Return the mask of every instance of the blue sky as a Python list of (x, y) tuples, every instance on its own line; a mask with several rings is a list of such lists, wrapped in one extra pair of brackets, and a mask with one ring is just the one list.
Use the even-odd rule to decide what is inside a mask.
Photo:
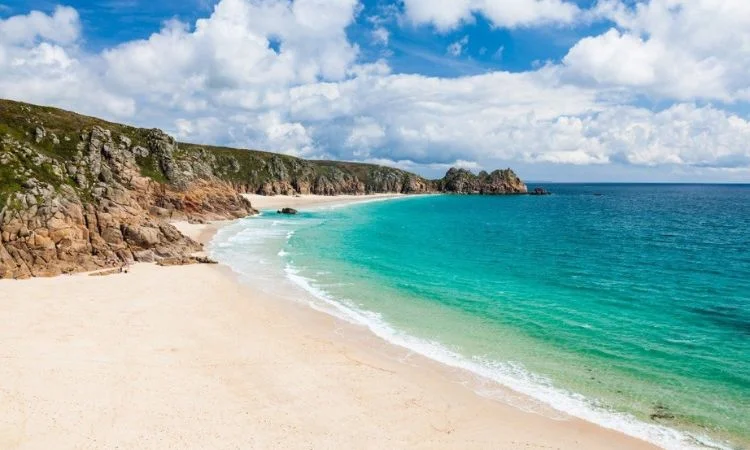
[[(412, 26), (399, 26), (395, 17), (382, 23), (390, 33), (390, 53), (384, 53), (382, 47), (373, 43), (370, 36), (373, 26), (371, 17), (384, 15), (394, 3), (380, 0), (366, 0), (361, 3), (361, 11), (347, 32), (351, 39), (362, 47), (362, 58), (375, 60), (385, 55), (395, 71), (440, 76), (454, 76), (478, 74), (494, 70), (522, 71), (532, 69), (535, 63), (560, 60), (571, 46), (583, 36), (595, 33), (612, 24), (605, 21), (578, 27), (563, 26), (548, 28), (533, 28), (510, 30), (495, 27), (482, 16), (476, 16), (474, 22), (456, 30), (437, 33), (434, 27)], [(135, 39), (145, 39), (162, 28), (163, 22), (175, 18), (189, 24), (210, 14), (217, 0), (165, 0), (155, 1), (133, 0), (70, 0), (62, 2), (50, 0), (5, 0), (0, 3), (5, 6), (0, 13), (1, 18), (36, 10), (51, 13), (59, 3), (74, 7), (80, 15), (84, 30), (84, 46), (92, 52)], [(447, 46), (469, 36), (469, 41), (459, 58), (446, 53)], [(582, 7), (591, 6), (595, 0), (581, 0), (574, 2)]]
[[(512, 30), (495, 27), (481, 15), (474, 18), (474, 22), (456, 30), (438, 32), (432, 27), (407, 25), (401, 27), (394, 16), (382, 23), (390, 33), (389, 53), (385, 53), (382, 47), (373, 43), (370, 36), (373, 26), (372, 17), (385, 15), (394, 3), (381, 0), (366, 0), (361, 3), (361, 11), (352, 25), (347, 28), (348, 36), (362, 48), (362, 58), (375, 60), (385, 56), (395, 71), (448, 77), (483, 73), (494, 70), (523, 71), (533, 69), (535, 64), (560, 60), (571, 46), (583, 36), (596, 34), (612, 24), (607, 21), (601, 21), (581, 27), (561, 26), (546, 28), (535, 27)], [(1, 18), (36, 10), (52, 13), (58, 4), (70, 5), (79, 12), (84, 29), (84, 46), (92, 52), (135, 39), (145, 39), (161, 29), (164, 22), (174, 18), (189, 24), (210, 14), (217, 0), (165, 0), (155, 1), (133, 0), (72, 0), (61, 2), (50, 0), (5, 0), (0, 3), (5, 6), (0, 13)], [(447, 54), (446, 47), (466, 36), (470, 37), (464, 53), (457, 57)], [(576, 4), (585, 7), (593, 5), (596, 0), (577, 0)]]
[(750, 68), (750, 8), (743, 0), (724, 0), (722, 9), (712, 7), (714, 0), (400, 0), (168, 0), (158, 1), (124, 0), (96, 1), (0, 0), (0, 69), (2, 96), (54, 105), (138, 125), (162, 127), (182, 140), (269, 149), (311, 158), (336, 158), (380, 162), (435, 176), (453, 164), (475, 169), (514, 166), (527, 178), (563, 181), (748, 181), (750, 173), (749, 81), (745, 75)]
[(74, 0), (61, 2), (48, 0), (5, 0), (0, 3), (6, 6), (0, 13), (5, 17), (27, 13), (34, 10), (52, 13), (57, 5), (61, 4), (73, 7), (78, 11), (84, 30), (84, 44), (89, 50), (97, 51), (113, 45), (135, 39), (143, 39), (160, 29), (164, 21), (174, 18), (193, 23), (196, 19), (210, 14), (215, 2), (207, 0), (160, 0), (154, 1), (132, 0), (106, 0), (86, 1)]

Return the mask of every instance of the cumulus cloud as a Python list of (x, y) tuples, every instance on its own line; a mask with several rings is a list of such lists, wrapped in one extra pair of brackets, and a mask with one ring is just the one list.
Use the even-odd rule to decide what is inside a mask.
[[(693, 37), (682, 49), (675, 48), (675, 23), (681, 23), (679, 8), (665, 17), (649, 11), (657, 4), (679, 4), (681, 0), (655, 0), (633, 10), (613, 1), (601, 2), (593, 14), (609, 17), (618, 25), (606, 33), (578, 41), (560, 65), (549, 64), (532, 71), (513, 73), (499, 71), (471, 76), (449, 78), (393, 73), (386, 61), (361, 62), (358, 48), (346, 35), (358, 12), (357, 0), (221, 0), (209, 16), (192, 24), (170, 21), (149, 38), (123, 43), (95, 55), (78, 49), (81, 25), (75, 9), (59, 8), (52, 14), (33, 13), (0, 21), (0, 92), (18, 99), (59, 106), (146, 126), (160, 126), (185, 141), (259, 148), (302, 156), (383, 162), (412, 170), (436, 170), (457, 164), (467, 167), (524, 164), (622, 165), (643, 167), (674, 166), (716, 171), (746, 171), (750, 164), (750, 122), (718, 107), (696, 105), (693, 99), (712, 96), (737, 99), (743, 89), (750, 94), (750, 84), (732, 75), (745, 63), (739, 60), (728, 63), (719, 57), (737, 54), (730, 48), (713, 60), (696, 58), (701, 50), (708, 54), (727, 40)], [(470, 0), (432, 3), (434, 18), (419, 19), (448, 28), (478, 13), (492, 15), (495, 2)], [(496, 26), (572, 18), (578, 11), (563, 1), (508, 1), (503, 13), (559, 5), (571, 15), (516, 15), (514, 21), (497, 17)], [(627, 104), (641, 90), (682, 100), (656, 111)], [(469, 38), (459, 40), (456, 54), (461, 54)], [(32, 28), (17, 32), (19, 22)], [(416, 0), (405, 5), (413, 14)]]
[(744, 143), (750, 136), (750, 122), (738, 117), (710, 107), (698, 107), (693, 104), (678, 104), (659, 112), (653, 112), (646, 109), (623, 106), (608, 108), (598, 113), (576, 117), (562, 117), (540, 130), (543, 134), (536, 137), (552, 141), (551, 151), (528, 154), (528, 161), (580, 164), (599, 163), (617, 163), (641, 166), (676, 165), (736, 168), (738, 162), (747, 161), (750, 156), (750, 150)]
[(586, 82), (634, 88), (651, 95), (680, 100), (701, 99), (714, 99), (729, 102), (747, 98), (750, 81), (746, 75), (750, 69), (750, 2), (743, 0), (650, 0), (631, 7), (618, 0), (600, 1), (592, 15), (613, 21), (615, 27), (597, 36), (585, 38), (572, 47), (563, 61), (569, 76)]
[(97, 66), (90, 61), (83, 62), (79, 60), (78, 42), (81, 28), (79, 15), (74, 8), (58, 6), (51, 15), (36, 11), (0, 20), (0, 91), (6, 97), (40, 103), (55, 102), (93, 114), (105, 114), (109, 116), (124, 117), (132, 115), (135, 110), (135, 103), (132, 99), (111, 92), (104, 87), (98, 74), (91, 68)]
[[(272, 1), (222, 0), (216, 7), (210, 18), (198, 20), (193, 31), (188, 25), (171, 21), (158, 33), (145, 40), (126, 43), (103, 53), (108, 66), (108, 76), (120, 86), (134, 93), (163, 97), (172, 104), (179, 106), (186, 95), (209, 91), (228, 90), (253, 86), (263, 91), (275, 87), (315, 82), (320, 79), (335, 80), (343, 79), (356, 58), (357, 48), (347, 41), (345, 29), (354, 19), (356, 0), (318, 0)], [(278, 53), (271, 44), (272, 39), (280, 42)]]
[(404, 0), (406, 16), (413, 22), (417, 24), (430, 24), (443, 31), (451, 30), (464, 23), (473, 21), (474, 14), (480, 14), (497, 27), (513, 27), (538, 25), (548, 23), (571, 23), (580, 12), (575, 3), (561, 0)]
[(38, 11), (33, 11), (26, 15), (17, 15), (4, 20), (0, 20), (0, 43), (5, 45), (14, 44), (23, 44), (30, 45), (35, 43), (40, 39), (61, 44), (69, 44), (79, 39), (80, 27), (79, 15), (76, 10), (70, 7), (57, 6), (51, 16)]

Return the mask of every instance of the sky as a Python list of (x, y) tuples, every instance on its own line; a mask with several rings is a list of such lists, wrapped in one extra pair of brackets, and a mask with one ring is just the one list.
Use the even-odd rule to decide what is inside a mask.
[(164, 129), (182, 141), (269, 150), (303, 157), (373, 162), (411, 170), (433, 178), (454, 165), (474, 170), (513, 167), (523, 179), (540, 181), (667, 182), (750, 182), (750, 0), (67, 0), (0, 0), (0, 97), (54, 106), (119, 122)]

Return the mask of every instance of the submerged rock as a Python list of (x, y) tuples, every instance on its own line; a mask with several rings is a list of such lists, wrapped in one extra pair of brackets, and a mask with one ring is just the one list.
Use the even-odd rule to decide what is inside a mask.
[(661, 404), (657, 404), (654, 408), (653, 414), (650, 414), (650, 418), (655, 421), (660, 420), (671, 420), (675, 419), (675, 415), (665, 406)]
[(291, 208), (286, 207), (288, 208), (283, 208), (277, 211), (277, 214), (296, 215), (299, 212), (295, 209)]
[(529, 191), (529, 195), (540, 195), (538, 196), (547, 195), (551, 195), (551, 192), (547, 191), (545, 188), (541, 187), (536, 187), (535, 189), (530, 192)]

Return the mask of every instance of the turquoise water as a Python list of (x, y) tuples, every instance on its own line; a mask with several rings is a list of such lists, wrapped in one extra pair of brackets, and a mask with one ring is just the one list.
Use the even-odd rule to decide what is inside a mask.
[(449, 364), (462, 366), (544, 401), (561, 410), (675, 449), (721, 441), (730, 447), (744, 447), (750, 440), (750, 186), (656, 185), (549, 185), (556, 195), (545, 197), (428, 196), (309, 211), (292, 218), (269, 214), (245, 220), (219, 233), (213, 255), (256, 282), (285, 276), (356, 321), (364, 323), (386, 338)]

